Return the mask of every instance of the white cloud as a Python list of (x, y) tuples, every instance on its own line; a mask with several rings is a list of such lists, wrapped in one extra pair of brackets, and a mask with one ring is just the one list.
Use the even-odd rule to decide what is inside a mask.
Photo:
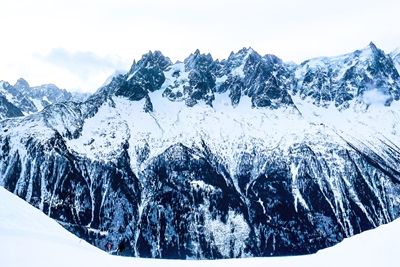
[(31, 55), (15, 56), (10, 63), (4, 66), (0, 64), (0, 79), (5, 80), (13, 84), (17, 79), (22, 77), (32, 86), (37, 86), (43, 84), (52, 83), (61, 88), (75, 91), (94, 92), (105, 82), (108, 77), (117, 71), (122, 72), (127, 72), (132, 62), (115, 55), (100, 56), (91, 52), (70, 52), (63, 48), (53, 48), (50, 52), (43, 54), (35, 53)]
[(89, 81), (91, 77), (104, 72), (108, 73), (112, 73), (118, 69), (126, 69), (129, 67), (127, 61), (118, 56), (114, 55), (107, 55), (103, 57), (97, 55), (92, 52), (83, 52), (79, 51), (75, 52), (70, 52), (63, 48), (53, 48), (48, 54), (44, 55), (36, 53), (33, 56), (33, 57), (46, 63), (51, 64), (56, 67), (66, 70), (80, 79), (85, 82)]
[(383, 105), (392, 97), (389, 95), (385, 94), (377, 89), (375, 88), (364, 92), (362, 98), (364, 103), (368, 105), (374, 105), (379, 104)]
[[(159, 50), (173, 61), (183, 60), (198, 48), (202, 53), (211, 53), (213, 58), (226, 59), (232, 51), (237, 51), (243, 47), (252, 47), (261, 54), (272, 53), (286, 61), (294, 61), (298, 63), (311, 57), (339, 55), (363, 48), (371, 41), (388, 53), (400, 44), (400, 18), (397, 13), (400, 8), (400, 1), (386, 0), (353, 1), (337, 0), (318, 1), (314, 0), (246, 0), (206, 0), (202, 1), (172, 0), (100, 0), (96, 2), (85, 0), (56, 1), (46, 0), (29, 1), (25, 0), (13, 0), (0, 2), (0, 25), (5, 26), (1, 28), (0, 71), (0, 79), (11, 80), (18, 74), (16, 69), (23, 69), (34, 77), (39, 76), (37, 68), (44, 67), (43, 71), (48, 71), (49, 64), (54, 68), (56, 61), (62, 65), (55, 67), (60, 72), (58, 78), (49, 76), (40, 82), (45, 83), (65, 84), (68, 89), (72, 82), (62, 78), (61, 70), (65, 70), (64, 77), (72, 76), (86, 83), (89, 76), (80, 75), (79, 71), (93, 71), (97, 62), (102, 70), (117, 63), (106, 55), (118, 55), (129, 63), (138, 59), (149, 50)], [(73, 59), (80, 60), (87, 57), (89, 63), (83, 61), (87, 69), (70, 61)], [(31, 54), (42, 55), (33, 59)], [(80, 51), (91, 51), (92, 55)], [(88, 88), (88, 84), (77, 87)], [(28, 70), (27, 65), (35, 66)], [(16, 67), (8, 68), (11, 63)], [(40, 65), (34, 65), (32, 60)]]

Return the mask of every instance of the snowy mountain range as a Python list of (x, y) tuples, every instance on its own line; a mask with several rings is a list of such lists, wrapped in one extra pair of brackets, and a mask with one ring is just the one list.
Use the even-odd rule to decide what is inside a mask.
[(399, 97), (400, 83), (398, 53), (386, 54), (371, 42), (366, 48), (339, 57), (310, 59), (299, 65), (284, 62), (273, 55), (262, 56), (249, 47), (232, 54), (225, 60), (219, 61), (197, 51), (182, 62), (173, 63), (159, 51), (146, 53), (127, 73), (113, 77), (84, 102), (64, 102), (52, 105), (30, 116), (0, 121), (0, 184), (56, 220), (67, 229), (103, 250), (125, 244), (124, 255), (140, 257), (186, 259), (210, 259), (308, 254), (339, 243), (345, 238), (390, 222), (399, 217), (400, 211)]
[(14, 86), (10, 85), (8, 82), (0, 81), (0, 119), (22, 116), (31, 114), (40, 111), (49, 105), (61, 102), (73, 101), (76, 102), (83, 102), (91, 95), (88, 93), (75, 92), (71, 93), (64, 89), (60, 89), (52, 84), (47, 84), (34, 87), (30, 87), (27, 81), (26, 81), (20, 77)]

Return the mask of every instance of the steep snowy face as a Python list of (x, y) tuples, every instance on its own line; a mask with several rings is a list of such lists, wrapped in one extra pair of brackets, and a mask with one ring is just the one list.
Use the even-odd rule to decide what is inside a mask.
[(6, 98), (8, 102), (12, 103), (15, 107), (16, 107), (24, 114), (31, 114), (37, 112), (38, 110), (33, 102), (26, 96), (13, 86), (12, 86), (7, 82), (0, 81), (0, 96), (2, 96)]
[[(109, 243), (114, 250), (122, 242), (126, 248), (126, 255), (157, 258), (206, 259), (299, 254), (311, 253), (339, 242), (344, 238), (391, 221), (399, 216), (400, 191), (399, 136), (400, 105), (393, 88), (393, 102), (371, 102), (366, 110), (344, 108), (344, 102), (339, 106), (316, 104), (312, 95), (303, 97), (299, 85), (305, 86), (311, 67), (289, 65), (272, 55), (261, 56), (251, 49), (243, 49), (220, 62), (197, 51), (181, 63), (173, 64), (159, 52), (149, 53), (136, 63), (127, 74), (117, 75), (83, 103), (66, 102), (52, 105), (41, 112), (24, 118), (0, 121), (0, 185), (17, 194), (62, 224), (66, 228), (105, 250)], [(384, 66), (378, 68), (374, 58), (360, 55), (373, 50), (371, 45), (353, 58), (355, 77), (369, 74), (372, 81), (383, 79), (390, 69)], [(324, 59), (322, 66), (342, 66), (338, 58)], [(393, 72), (384, 84), (399, 83), (399, 77)], [(330, 88), (336, 88), (338, 74), (334, 74)], [(359, 98), (347, 101), (351, 107)], [(315, 90), (323, 88), (314, 85)]]
[(400, 47), (399, 47), (393, 51), (389, 54), (393, 61), (396, 68), (399, 74), (400, 72)]
[(302, 63), (297, 69), (295, 73), (296, 77), (296, 84), (293, 90), (294, 95), (298, 93), (301, 98), (318, 106), (327, 107), (332, 103), (340, 110), (347, 109), (354, 103), (353, 107), (365, 110), (371, 103), (366, 99), (371, 94), (380, 98), (381, 102), (386, 105), (390, 105), (393, 100), (398, 100), (400, 91), (399, 74), (391, 57), (386, 54), (372, 43), (365, 48), (346, 55), (330, 58), (317, 58), (308, 60)]

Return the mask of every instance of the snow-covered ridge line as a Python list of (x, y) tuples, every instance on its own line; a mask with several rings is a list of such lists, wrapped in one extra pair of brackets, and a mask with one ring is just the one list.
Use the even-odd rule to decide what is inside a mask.
[(52, 84), (48, 84), (32, 87), (24, 79), (20, 78), (15, 85), (11, 85), (7, 82), (1, 82), (0, 87), (0, 97), (2, 96), (6, 97), (10, 104), (15, 109), (19, 111), (19, 113), (6, 113), (1, 111), (5, 104), (0, 104), (0, 119), (7, 118), (30, 115), (42, 110), (49, 105), (69, 101), (82, 102), (88, 98), (90, 94), (86, 93), (74, 92), (73, 93), (69, 92), (64, 89), (60, 89), (56, 86)]
[[(174, 64), (159, 52), (148, 53), (124, 75), (118, 75), (83, 103), (65, 102), (49, 106), (41, 112), (25, 118), (0, 121), (0, 184), (59, 221), (68, 229), (100, 248), (107, 249), (109, 244), (113, 249), (124, 243), (126, 256), (189, 259), (216, 259), (314, 253), (318, 250), (338, 243), (347, 237), (392, 221), (399, 216), (400, 190), (400, 160), (398, 74), (390, 58), (371, 44), (364, 49), (330, 61), (326, 59), (320, 64), (310, 61), (296, 67), (284, 63), (273, 55), (261, 56), (251, 49), (244, 49), (220, 62), (197, 51), (181, 63)], [(301, 75), (295, 78), (296, 68), (302, 69)], [(87, 231), (87, 227), (101, 231)]]

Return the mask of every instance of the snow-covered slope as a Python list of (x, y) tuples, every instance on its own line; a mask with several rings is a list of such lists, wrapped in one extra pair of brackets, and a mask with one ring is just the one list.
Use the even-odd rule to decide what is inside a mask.
[(39, 210), (33, 207), (21, 199), (0, 187), (0, 251), (1, 265), (5, 267), (19, 266), (93, 266), (93, 260), (105, 259), (108, 254), (96, 248), (67, 231), (61, 226), (53, 220), (49, 218)]
[(390, 55), (394, 62), (396, 68), (399, 73), (400, 73), (400, 47), (398, 47), (398, 48), (391, 52)]
[(400, 236), (400, 220), (388, 224), (347, 239), (335, 246), (321, 251), (314, 255), (291, 257), (231, 260), (215, 261), (184, 261), (162, 260), (151, 260), (112, 256), (90, 245), (83, 240), (68, 232), (54, 221), (21, 199), (0, 187), (0, 255), (2, 267), (27, 266), (35, 267), (66, 266), (84, 267), (91, 266), (101, 267), (106, 266), (144, 266), (191, 266), (230, 266), (234, 264), (257, 266), (296, 266), (300, 267), (325, 266), (395, 266), (400, 259), (398, 251)]
[(174, 64), (159, 51), (146, 53), (125, 75), (117, 75), (83, 103), (66, 102), (53, 105), (40, 112), (25, 118), (0, 121), (0, 184), (21, 197), (78, 235), (83, 235), (87, 226), (91, 231), (84, 238), (103, 250), (109, 243), (114, 248), (123, 242), (127, 248), (124, 254), (139, 257), (194, 259), (211, 259), (306, 254), (334, 245), (348, 237), (390, 222), (400, 216), (400, 199), (399, 76), (392, 59), (371, 43), (365, 48), (346, 55), (333, 58), (312, 59), (297, 66), (285, 63), (273, 55), (260, 56), (251, 48), (243, 49), (220, 62), (197, 51), (181, 63)]

